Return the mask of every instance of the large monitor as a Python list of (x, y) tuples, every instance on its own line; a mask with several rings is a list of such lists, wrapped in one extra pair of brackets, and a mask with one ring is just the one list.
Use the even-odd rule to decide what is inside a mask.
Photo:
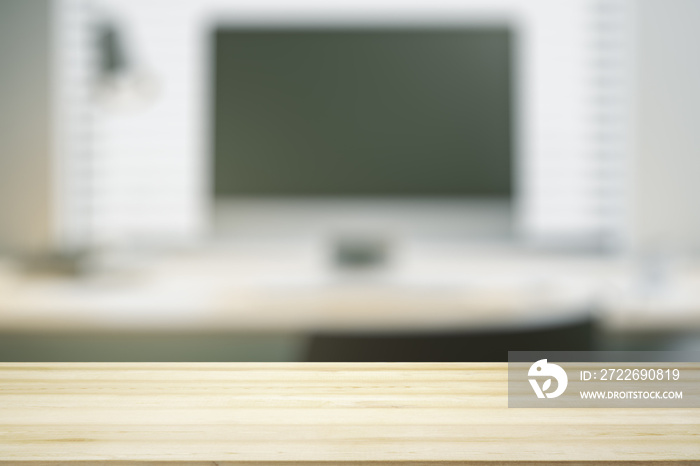
[(508, 27), (366, 27), (327, 28), (221, 27), (214, 32), (214, 189), (216, 197), (319, 197), (362, 198), (430, 197), (509, 198), (513, 191), (513, 37)]

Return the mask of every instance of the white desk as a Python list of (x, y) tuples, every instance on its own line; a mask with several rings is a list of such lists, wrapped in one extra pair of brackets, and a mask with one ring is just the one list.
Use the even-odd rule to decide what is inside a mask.
[(700, 272), (687, 268), (676, 282), (676, 291), (645, 296), (636, 292), (633, 268), (628, 262), (597, 257), (541, 255), (497, 251), (443, 250), (404, 255), (402, 261), (386, 271), (367, 275), (333, 273), (322, 257), (261, 246), (242, 249), (215, 250), (144, 260), (142, 266), (134, 265), (81, 278), (22, 276), (6, 266), (0, 273), (0, 330), (216, 330), (280, 332), (302, 332), (330, 330), (374, 330), (479, 329), (517, 327), (573, 319), (594, 309), (603, 323), (617, 330), (672, 329), (700, 329)]

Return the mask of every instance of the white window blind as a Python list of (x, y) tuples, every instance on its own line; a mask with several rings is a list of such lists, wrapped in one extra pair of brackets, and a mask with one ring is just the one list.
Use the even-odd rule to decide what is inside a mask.
[[(198, 238), (206, 230), (210, 187), (209, 174), (209, 26), (214, 22), (356, 21), (384, 19), (467, 22), (480, 18), (512, 24), (517, 42), (515, 166), (517, 223), (524, 238), (536, 242), (614, 244), (623, 232), (626, 158), (626, 96), (630, 3), (625, 0), (526, 0), (424, 1), (406, 6), (399, 1), (294, 2), (268, 1), (250, 2), (214, 0), (187, 1), (61, 0), (58, 5), (61, 142), (62, 223), (65, 242), (92, 246)], [(131, 78), (137, 82), (135, 95), (112, 97), (101, 80), (97, 36), (105, 23), (117, 27)]]

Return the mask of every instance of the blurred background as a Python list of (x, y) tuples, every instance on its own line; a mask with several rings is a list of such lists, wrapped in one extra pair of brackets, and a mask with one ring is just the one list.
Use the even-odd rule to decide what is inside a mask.
[(700, 113), (700, 3), (693, 0), (421, 0), (417, 1), (77, 0), (0, 0), (0, 361), (506, 361), (508, 350), (700, 350), (700, 140), (696, 134)]

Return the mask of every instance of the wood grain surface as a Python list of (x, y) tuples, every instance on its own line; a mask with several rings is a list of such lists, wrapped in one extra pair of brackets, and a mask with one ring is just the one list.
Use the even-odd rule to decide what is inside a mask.
[(198, 363), (178, 364), (11, 363), (0, 365), (0, 463), (41, 465), (58, 464), (181, 464), (212, 465), (293, 462), (328, 464), (339, 462), (410, 462), (417, 464), (436, 462), (568, 462), (572, 461), (690, 463), (700, 460), (700, 409), (507, 409), (507, 364), (380, 364)]

